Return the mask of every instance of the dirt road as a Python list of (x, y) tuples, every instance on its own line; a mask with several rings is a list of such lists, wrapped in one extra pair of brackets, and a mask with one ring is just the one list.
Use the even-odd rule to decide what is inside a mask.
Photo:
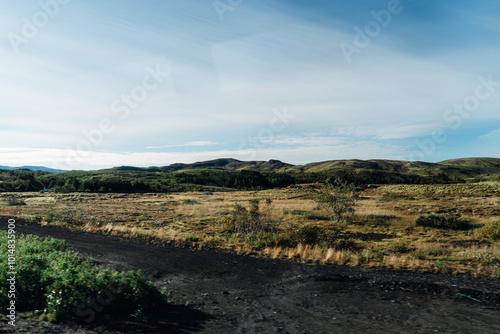
[[(101, 265), (118, 270), (142, 269), (147, 278), (172, 292), (174, 305), (165, 316), (145, 323), (125, 322), (109, 332), (148, 333), (404, 333), (500, 333), (500, 281), (400, 271), (297, 264), (223, 253), (212, 250), (195, 250), (170, 246), (159, 247), (142, 242), (134, 242), (120, 238), (18, 222), (17, 232), (27, 233), (64, 239), (83, 255), (97, 259)], [(55, 326), (44, 332), (51, 333), (70, 331), (63, 326)]]

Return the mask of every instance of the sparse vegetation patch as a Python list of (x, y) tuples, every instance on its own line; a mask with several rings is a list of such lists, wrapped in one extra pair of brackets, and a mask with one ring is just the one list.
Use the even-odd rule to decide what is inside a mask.
[(500, 240), (500, 220), (495, 220), (497, 221), (488, 222), (482, 227), (476, 230), (475, 233), (476, 235), (488, 238), (495, 240)]
[(471, 228), (470, 220), (462, 218), (460, 215), (448, 214), (434, 214), (423, 215), (418, 217), (416, 221), (416, 226), (431, 227), (445, 229), (459, 230), (463, 230)]
[[(215, 192), (209, 196), (202, 192), (184, 192), (167, 194), (149, 193), (140, 194), (66, 193), (25, 193), (22, 197), (28, 205), (13, 207), (0, 200), (0, 209), (4, 214), (44, 225), (48, 224), (140, 239), (160, 244), (166, 241), (178, 242), (184, 247), (215, 247), (242, 254), (249, 254), (296, 261), (309, 261), (350, 265), (373, 266), (429, 271), (438, 271), (500, 277), (500, 268), (497, 261), (500, 251), (496, 210), (500, 204), (500, 197), (488, 192), (481, 198), (477, 189), (484, 189), (484, 183), (466, 184), (471, 193), (467, 196), (444, 195), (438, 196), (427, 189), (428, 185), (411, 185), (411, 192), (403, 185), (396, 186), (406, 190), (399, 196), (388, 196), (380, 202), (389, 187), (392, 193), (399, 193), (393, 186), (370, 187), (363, 190), (359, 188), (340, 194), (348, 197), (357, 194), (353, 201), (347, 201), (350, 210), (342, 211), (343, 219), (334, 222), (326, 207), (319, 208), (318, 196), (324, 193), (323, 182), (277, 189), (224, 192)], [(331, 203), (337, 204), (338, 192), (328, 191), (325, 197), (334, 199)], [(452, 193), (457, 185), (449, 184), (440, 186)], [(444, 261), (448, 265), (436, 265), (436, 260)], [(331, 187), (342, 185), (334, 180)], [(12, 194), (3, 193), (4, 199)]]

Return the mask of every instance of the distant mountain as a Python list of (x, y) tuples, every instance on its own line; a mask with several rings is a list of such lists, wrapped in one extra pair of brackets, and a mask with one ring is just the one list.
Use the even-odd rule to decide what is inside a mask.
[(218, 159), (188, 164), (182, 163), (176, 163), (162, 167), (154, 167), (142, 168), (127, 166), (116, 167), (112, 170), (125, 171), (139, 171), (164, 172), (169, 172), (193, 170), (211, 169), (237, 171), (243, 170), (262, 171), (272, 171), (279, 172), (295, 168), (296, 166), (282, 162), (278, 160), (260, 161), (242, 161), (230, 158), (223, 158)]
[(465, 158), (461, 159), (457, 159), (447, 160), (437, 163), (443, 165), (461, 166), (472, 167), (489, 168), (496, 169), (500, 168), (500, 159), (496, 158)]
[(359, 160), (355, 159), (345, 160), (335, 160), (309, 163), (304, 165), (293, 165), (276, 160), (262, 161), (242, 161), (229, 158), (225, 158), (187, 164), (177, 163), (162, 167), (137, 168), (124, 166), (110, 169), (114, 171), (179, 172), (201, 170), (239, 171), (246, 170), (250, 171), (301, 174), (347, 175), (362, 182), (373, 183), (405, 183), (462, 182), (473, 179), (483, 179), (487, 180), (500, 178), (500, 159), (494, 158), (469, 158), (450, 160), (434, 163), (414, 161), (382, 160)]
[[(69, 171), (57, 173), (61, 170), (33, 166), (15, 167), (4, 167), (12, 170), (1, 172), (0, 191), (39, 191), (48, 187), (56, 192), (71, 192), (75, 191), (94, 192), (168, 192), (191, 191), (245, 190), (281, 188), (297, 184), (321, 182), (330, 182), (338, 178), (362, 187), (369, 185), (390, 184), (439, 184), (487, 181), (500, 181), (500, 159), (492, 158), (469, 158), (450, 160), (434, 163), (391, 160), (335, 160), (311, 163), (303, 165), (293, 165), (276, 160), (262, 161), (244, 161), (228, 158), (186, 164), (178, 163), (162, 167), (149, 167), (145, 168), (125, 166), (95, 171)], [(45, 171), (35, 172), (30, 170)]]
[[(434, 184), (474, 182), (491, 180), (500, 181), (500, 158), (464, 158), (432, 163), (414, 161), (382, 160), (335, 160), (309, 163), (304, 165), (293, 165), (278, 160), (260, 161), (242, 161), (230, 158), (212, 160), (190, 163), (177, 163), (160, 167), (144, 167), (124, 166), (94, 171), (65, 171), (37, 166), (9, 167), (0, 167), (0, 169), (16, 170), (25, 169), (24, 173), (2, 173), (2, 179), (0, 183), (0, 191), (38, 191), (44, 187), (53, 188), (59, 191), (149, 191), (156, 192), (187, 191), (205, 189), (265, 189), (303, 183), (328, 182), (337, 177), (361, 186), (372, 184)], [(31, 171), (44, 171), (33, 177), (23, 177)]]
[(27, 169), (33, 171), (42, 171), (51, 173), (55, 173), (64, 172), (64, 170), (54, 169), (46, 167), (40, 166), (28, 166), (14, 167), (4, 166), (0, 166), (0, 169), (6, 170), (10, 170)]
[(447, 180), (451, 182), (455, 181), (460, 182), (472, 179), (494, 179), (500, 177), (500, 159), (496, 158), (466, 158), (462, 159), (448, 160), (436, 163), (431, 163), (415, 161), (381, 160), (339, 160), (311, 163), (299, 167), (302, 173), (347, 173), (356, 176), (369, 174), (373, 175), (382, 173), (387, 176), (418, 177), (430, 180), (435, 179)]
[[(144, 167), (122, 166), (104, 170), (110, 172), (116, 171), (127, 172), (177, 172), (201, 170), (238, 171), (274, 172), (279, 173), (326, 174), (332, 175), (337, 174), (349, 175), (362, 178), (368, 175), (377, 175), (377, 178), (390, 178), (403, 176), (405, 179), (409, 177), (432, 178), (438, 177), (443, 180), (451, 181), (455, 180), (459, 182), (473, 178), (490, 179), (500, 177), (500, 158), (466, 158), (449, 160), (433, 163), (415, 161), (381, 160), (376, 159), (368, 160), (351, 159), (347, 160), (334, 160), (310, 163), (303, 165), (294, 165), (277, 160), (261, 161), (242, 161), (230, 158), (217, 159), (192, 163), (175, 163), (167, 166), (155, 167)], [(0, 166), (0, 169), (13, 170), (24, 169), (54, 173), (64, 172), (64, 170), (54, 169), (41, 166), (28, 166), (16, 167)]]

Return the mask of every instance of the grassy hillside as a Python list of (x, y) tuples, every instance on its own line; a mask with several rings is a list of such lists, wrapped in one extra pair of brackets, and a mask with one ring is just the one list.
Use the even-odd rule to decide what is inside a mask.
[(277, 160), (261, 161), (250, 161), (246, 162), (233, 159), (217, 159), (203, 162), (198, 162), (191, 164), (174, 164), (164, 168), (165, 171), (171, 171), (201, 169), (219, 169), (236, 171), (240, 170), (265, 171), (283, 171), (286, 167), (291, 168), (295, 166)]
[(457, 159), (447, 160), (437, 163), (443, 165), (449, 165), (463, 167), (463, 166), (472, 167), (480, 167), (494, 169), (500, 169), (500, 159), (496, 158), (465, 158), (461, 159)]
[(38, 191), (45, 187), (62, 192), (82, 191), (87, 192), (166, 192), (189, 191), (240, 190), (257, 190), (284, 187), (295, 184), (327, 181), (334, 177), (340, 177), (359, 186), (371, 184), (438, 184), (474, 182), (488, 180), (500, 180), (500, 159), (488, 158), (468, 158), (433, 163), (386, 160), (339, 160), (319, 162), (296, 166), (276, 160), (262, 161), (241, 161), (234, 159), (220, 159), (190, 164), (173, 164), (169, 166), (142, 168), (125, 166), (96, 171), (72, 171), (57, 173), (23, 170), (0, 170), (0, 191)]

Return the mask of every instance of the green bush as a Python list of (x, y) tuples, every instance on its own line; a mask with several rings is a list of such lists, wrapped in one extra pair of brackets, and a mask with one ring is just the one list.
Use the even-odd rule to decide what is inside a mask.
[(199, 238), (195, 235), (192, 233), (183, 233), (182, 235), (181, 233), (180, 239), (181, 241), (190, 242), (195, 242), (199, 240)]
[(344, 219), (348, 215), (354, 214), (356, 202), (359, 197), (354, 185), (338, 178), (336, 178), (333, 182), (325, 185), (321, 190), (319, 195), (315, 199), (319, 207), (325, 209), (333, 222), (338, 222)]
[(471, 226), (469, 220), (463, 218), (459, 215), (449, 214), (439, 214), (431, 213), (433, 214), (422, 215), (417, 218), (416, 223), (417, 226), (430, 227), (445, 229), (462, 230), (469, 229)]
[(296, 241), (305, 244), (315, 244), (321, 240), (325, 240), (326, 234), (324, 229), (318, 226), (310, 225), (305, 225), (298, 228), (294, 229), (292, 233), (291, 238)]
[[(16, 309), (21, 312), (26, 311), (37, 311), (42, 314), (45, 319), (57, 321), (71, 320), (77, 322), (102, 321), (107, 317), (120, 317), (127, 316), (138, 309), (149, 311), (166, 306), (168, 302), (168, 296), (143, 278), (140, 271), (135, 272), (115, 273), (108, 270), (99, 269), (93, 261), (81, 258), (79, 254), (71, 250), (69, 245), (63, 241), (51, 238), (44, 239), (31, 235), (16, 235)], [(89, 302), (96, 299), (104, 291), (110, 291), (111, 297), (108, 304), (98, 306), (103, 308), (101, 312), (85, 312), (92, 309)], [(3, 283), (0, 287), (0, 304), (7, 305), (7, 285)], [(7, 245), (7, 233), (3, 231), (0, 234), (0, 245)], [(0, 257), (0, 268), (7, 268), (7, 257)], [(1, 270), (0, 275), (0, 281), (5, 282), (7, 278), (7, 270)]]
[(260, 211), (259, 200), (253, 199), (249, 200), (250, 208), (248, 209), (236, 203), (234, 204), (233, 209), (234, 209), (230, 217), (226, 217), (221, 220), (224, 226), (224, 231), (227, 233), (232, 233), (244, 235), (249, 235), (268, 232), (272, 233), (276, 231), (280, 222), (277, 220), (272, 218), (270, 214), (271, 200), (266, 200), (266, 205), (264, 210)]
[(380, 199), (378, 200), (381, 202), (390, 202), (399, 200), (403, 198), (404, 197), (400, 195), (392, 192), (384, 192)]
[(6, 200), (7, 205), (12, 206), (21, 206), (26, 205), (26, 203), (22, 198), (18, 198), (14, 196), (8, 196)]
[(403, 241), (399, 241), (397, 242), (396, 242), (391, 245), (391, 249), (393, 252), (400, 253), (406, 253), (409, 251), (408, 244), (408, 243)]
[(496, 220), (496, 221), (489, 222), (487, 223), (482, 227), (474, 231), (475, 235), (479, 236), (493, 239), (498, 240), (500, 240), (500, 220)]
[(286, 247), (295, 247), (299, 243), (310, 245), (319, 244), (330, 244), (337, 241), (338, 237), (337, 231), (332, 229), (326, 228), (322, 226), (308, 224), (305, 225), (290, 227), (278, 234), (277, 242), (277, 246)]

